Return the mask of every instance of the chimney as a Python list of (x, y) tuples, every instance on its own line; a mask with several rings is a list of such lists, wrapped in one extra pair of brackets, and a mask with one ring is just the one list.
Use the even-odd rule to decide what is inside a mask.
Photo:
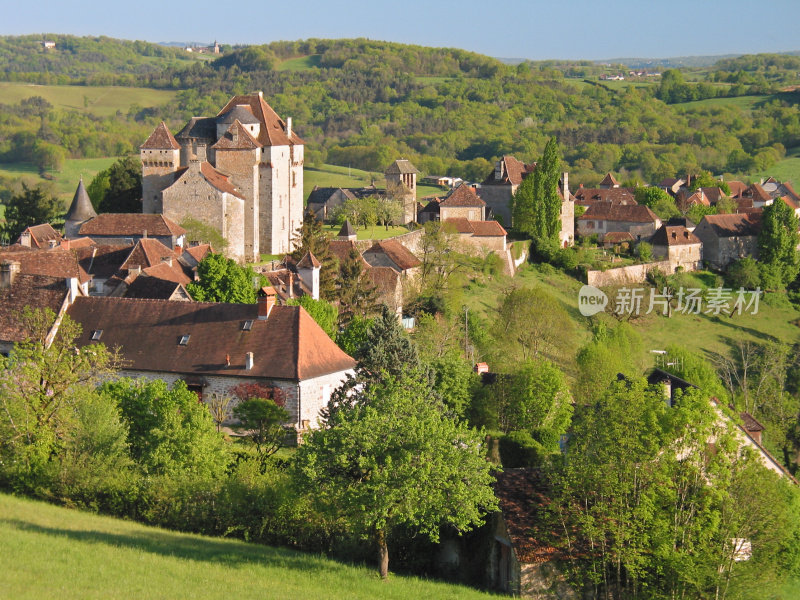
[(30, 232), (26, 230), (20, 234), (19, 242), (21, 246), (31, 248), (31, 236)]
[(6, 289), (10, 288), (14, 280), (20, 269), (20, 263), (15, 261), (5, 260), (0, 265), (0, 289)]
[(292, 119), (291, 117), (287, 117), (286, 122), (286, 133), (287, 137), (291, 138), (292, 132)]
[(146, 228), (143, 232), (143, 239), (147, 239), (148, 238), (148, 234)]
[(131, 275), (140, 275), (142, 271), (141, 265), (138, 265), (128, 270), (128, 274)]
[(564, 172), (562, 178), (563, 176), (563, 190), (562, 190), (565, 201), (569, 199), (569, 177), (568, 172)]
[(259, 99), (263, 99), (263, 91), (258, 91), (257, 94), (259, 98)]
[(248, 352), (246, 353), (245, 362), (245, 369), (248, 370), (252, 370), (252, 369), (254, 365), (254, 353), (252, 352)]
[(52, 249), (56, 247), (58, 242), (56, 239), (52, 239), (48, 240), (48, 245), (50, 249)]
[(169, 265), (168, 266), (172, 267), (173, 265), (173, 260), (172, 256), (168, 256), (166, 257), (162, 257), (162, 262), (163, 262)]
[(66, 283), (68, 291), (68, 304), (72, 304), (75, 300), (78, 295), (78, 291), (79, 285), (78, 278), (74, 277), (66, 278)]
[(294, 298), (294, 273), (291, 271), (289, 271), (288, 278), (288, 288), (287, 290), (289, 298)]
[(258, 320), (266, 320), (270, 313), (276, 302), (276, 295), (275, 290), (271, 287), (263, 287), (257, 301), (258, 309)]

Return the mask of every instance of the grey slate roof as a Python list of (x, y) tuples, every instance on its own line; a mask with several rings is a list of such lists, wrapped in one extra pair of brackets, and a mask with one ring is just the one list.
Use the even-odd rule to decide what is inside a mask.
[(179, 139), (186, 139), (190, 138), (203, 139), (216, 139), (216, 124), (214, 118), (206, 117), (192, 117), (189, 122), (185, 125), (175, 137)]
[(357, 235), (356, 231), (351, 224), (347, 218), (338, 233), (338, 237), (348, 237)]
[(81, 222), (86, 221), (97, 216), (82, 180), (81, 177), (73, 199), (65, 218), (66, 221), (74, 221)]
[(411, 162), (405, 159), (400, 159), (395, 161), (386, 169), (385, 174), (404, 174), (408, 173), (419, 174), (419, 172), (414, 166)]
[(239, 104), (230, 110), (216, 118), (216, 122), (220, 124), (232, 124), (237, 120), (244, 124), (260, 124), (259, 118), (257, 119), (248, 105)]

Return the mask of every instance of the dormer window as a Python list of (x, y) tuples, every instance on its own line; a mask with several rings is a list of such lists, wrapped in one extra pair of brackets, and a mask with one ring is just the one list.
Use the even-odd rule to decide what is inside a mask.
[(243, 325), (242, 328), (243, 331), (251, 331), (254, 321), (252, 320), (246, 320)]
[(91, 341), (99, 341), (101, 337), (103, 332), (102, 328), (97, 330), (93, 330), (91, 336)]
[(181, 337), (179, 341), (179, 345), (184, 346), (188, 345), (188, 343), (190, 338), (190, 334), (186, 334), (182, 336)]

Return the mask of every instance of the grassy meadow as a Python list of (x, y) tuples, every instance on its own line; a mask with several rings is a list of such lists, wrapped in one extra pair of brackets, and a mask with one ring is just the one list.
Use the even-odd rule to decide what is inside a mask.
[[(385, 187), (385, 179), (382, 173), (359, 170), (359, 169), (328, 164), (312, 167), (308, 166), (304, 167), (304, 192), (307, 198), (315, 186), (324, 187), (362, 187), (367, 186), (374, 182), (377, 187)], [(434, 195), (441, 196), (447, 192), (438, 186), (417, 185), (417, 198)]]
[(347, 566), (322, 557), (233, 540), (177, 533), (0, 494), (0, 554), (4, 559), (0, 575), (0, 594), (3, 598), (32, 599), (57, 598), (61, 600), (123, 598), (136, 599), (203, 598), (309, 598), (330, 599), (383, 598), (475, 599), (492, 597), (470, 588), (408, 577), (392, 576), (388, 582), (381, 581), (374, 569), (361, 566)]
[(315, 55), (302, 56), (284, 60), (276, 66), (276, 70), (281, 71), (303, 71), (318, 67), (321, 59), (321, 54), (313, 54)]
[(113, 157), (107, 158), (75, 159), (65, 159), (63, 170), (56, 172), (49, 172), (52, 179), (48, 180), (42, 178), (37, 167), (31, 163), (0, 163), (0, 177), (6, 177), (12, 179), (21, 179), (34, 184), (47, 182), (52, 183), (59, 198), (65, 202), (65, 211), (72, 198), (80, 178), (83, 177), (85, 185), (88, 185), (97, 173), (107, 168), (118, 159)]
[(5, 104), (14, 104), (29, 97), (40, 96), (57, 108), (69, 109), (92, 114), (102, 117), (112, 116), (118, 111), (127, 112), (132, 105), (147, 107), (163, 105), (173, 100), (177, 92), (128, 87), (102, 86), (40, 85), (35, 84), (0, 82), (0, 96)]

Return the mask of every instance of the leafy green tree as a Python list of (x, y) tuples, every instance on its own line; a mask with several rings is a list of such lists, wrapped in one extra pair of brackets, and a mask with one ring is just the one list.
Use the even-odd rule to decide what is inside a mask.
[(567, 432), (572, 414), (572, 397), (563, 372), (548, 360), (526, 361), (512, 376), (511, 393), (512, 397), (511, 412), (511, 424), (513, 429), (526, 430), (549, 451), (554, 452), (558, 450), (558, 442), (561, 435)]
[(689, 187), (690, 190), (694, 191), (702, 187), (718, 187), (722, 190), (724, 194), (729, 196), (731, 192), (728, 184), (723, 181), (716, 179), (707, 171), (701, 171), (701, 173), (696, 176)]
[(299, 261), (310, 251), (322, 265), (319, 273), (320, 297), (325, 300), (332, 301), (336, 299), (336, 278), (338, 270), (338, 261), (330, 251), (330, 237), (323, 228), (322, 222), (317, 219), (313, 211), (308, 208), (304, 214), (302, 223), (295, 233), (293, 240), (295, 249), (291, 254), (292, 260)]
[(471, 363), (465, 360), (460, 352), (451, 351), (435, 359), (431, 364), (434, 375), (434, 389), (442, 399), (446, 407), (456, 416), (460, 418), (464, 417), (467, 407), (470, 405), (473, 393), (480, 380), (479, 375), (473, 371)]
[(641, 336), (630, 324), (623, 322), (611, 328), (601, 322), (595, 326), (592, 341), (579, 350), (577, 357), (578, 374), (575, 386), (575, 399), (581, 403), (593, 403), (620, 373), (627, 376), (634, 376), (641, 372), (643, 365), (639, 362), (644, 350)]
[(336, 341), (338, 346), (346, 353), (351, 356), (355, 355), (360, 347), (362, 347), (368, 340), (369, 331), (372, 325), (373, 320), (364, 317), (354, 316), (346, 327), (338, 333)]
[(536, 201), (534, 179), (533, 177), (529, 175), (523, 179), (512, 199), (512, 223), (514, 228), (522, 232), (531, 233), (535, 231), (535, 225), (537, 214), (535, 206)]
[(749, 257), (745, 257), (729, 265), (725, 276), (728, 283), (733, 289), (745, 288), (743, 289), (754, 290), (760, 286), (760, 273), (757, 261)]
[(256, 446), (256, 450), (263, 467), (265, 459), (276, 452), (281, 446), (285, 431), (282, 425), (290, 419), (289, 413), (273, 399), (261, 398), (253, 398), (237, 404), (233, 410), (233, 416), (239, 421), (233, 428)]
[(137, 213), (142, 211), (142, 169), (140, 161), (136, 158), (130, 157), (125, 157), (119, 159), (108, 168), (108, 187), (99, 206), (99, 212), (110, 213)]
[(47, 192), (40, 186), (30, 187), (23, 181), (21, 191), (11, 196), (5, 208), (5, 223), (3, 227), (3, 234), (8, 236), (9, 240), (13, 242), (27, 227), (38, 224), (49, 223), (58, 216), (63, 214), (64, 209), (61, 203)]
[(86, 188), (94, 209), (97, 211), (106, 195), (110, 185), (109, 178), (109, 169), (105, 169), (97, 173), (95, 176)]
[(798, 234), (798, 219), (791, 208), (781, 200), (776, 200), (770, 205), (763, 208), (762, 227), (758, 237), (759, 253), (759, 261), (768, 267), (774, 268), (779, 275), (779, 281), (784, 287), (795, 280), (800, 270), (800, 258), (797, 251), (797, 247), (800, 242), (800, 234)]
[(114, 356), (101, 344), (77, 349), (74, 342), (80, 334), (80, 326), (64, 315), (55, 335), (51, 334), (56, 318), (51, 310), (26, 308), (19, 317), (23, 329), (31, 335), (28, 339), (15, 345), (8, 358), (0, 359), (0, 474), (7, 470), (6, 475), (24, 487), (37, 484), (52, 457), (60, 452), (63, 440), (74, 430), (76, 415), (80, 404), (93, 390), (103, 377), (109, 376), (114, 363)]
[[(555, 138), (550, 138), (545, 147), (543, 155), (537, 163), (533, 174), (525, 178), (515, 194), (512, 207), (512, 219), (515, 228), (539, 239), (557, 242), (561, 227), (560, 215), (561, 209), (561, 201), (558, 190), (560, 171), (560, 162), (558, 145)], [(527, 179), (532, 181), (526, 185)]]
[(145, 473), (153, 475), (164, 475), (189, 474), (199, 477), (217, 477), (223, 474), (230, 458), (208, 410), (198, 399), (197, 395), (188, 389), (183, 381), (176, 382), (170, 389), (164, 380), (143, 381), (123, 378), (101, 386), (101, 392), (107, 400), (116, 404), (129, 431), (128, 440), (132, 456)]
[(295, 462), (297, 482), (316, 502), (335, 515), (346, 518), (353, 528), (376, 543), (380, 576), (387, 579), (389, 570), (388, 541), (398, 527), (407, 526), (436, 542), (441, 526), (446, 524), (460, 531), (465, 531), (480, 523), (485, 512), (498, 506), (492, 490), (491, 464), (485, 459), (481, 434), (447, 416), (445, 408), (424, 382), (407, 378), (399, 380), (391, 379), (358, 392), (359, 398), (349, 406), (336, 410), (326, 428), (312, 432), (298, 449)]
[(424, 232), (420, 240), (420, 258), (422, 262), (420, 277), (420, 284), (424, 292), (441, 294), (442, 290), (447, 289), (447, 284), (451, 276), (458, 271), (460, 266), (454, 254), (453, 249), (457, 234), (452, 231), (447, 223), (428, 221), (423, 226)]
[(303, 307), (332, 340), (336, 340), (338, 328), (338, 318), (339, 312), (337, 307), (324, 300), (316, 300), (306, 294), (297, 298), (289, 299), (286, 305)]
[(382, 378), (384, 374), (397, 378), (411, 372), (416, 372), (423, 368), (415, 345), (403, 329), (396, 315), (387, 307), (383, 305), (379, 316), (374, 318), (368, 332), (366, 343), (359, 348), (353, 357), (359, 361), (359, 369), (371, 377)]
[(672, 201), (672, 199), (667, 192), (660, 188), (655, 186), (640, 186), (635, 189), (634, 195), (637, 203), (652, 208), (660, 201)]
[(181, 221), (180, 226), (186, 230), (186, 238), (188, 242), (209, 243), (213, 249), (220, 251), (226, 248), (229, 243), (216, 228), (200, 221), (187, 216)]
[(653, 256), (652, 251), (652, 245), (647, 242), (640, 242), (637, 247), (637, 251), (640, 261), (644, 263), (652, 261)]
[(189, 282), (186, 287), (189, 293), (195, 301), (253, 304), (257, 302), (257, 292), (266, 282), (264, 277), (255, 273), (251, 267), (244, 267), (239, 265), (232, 259), (225, 258), (222, 254), (210, 253), (199, 263), (197, 269), (200, 281)]

